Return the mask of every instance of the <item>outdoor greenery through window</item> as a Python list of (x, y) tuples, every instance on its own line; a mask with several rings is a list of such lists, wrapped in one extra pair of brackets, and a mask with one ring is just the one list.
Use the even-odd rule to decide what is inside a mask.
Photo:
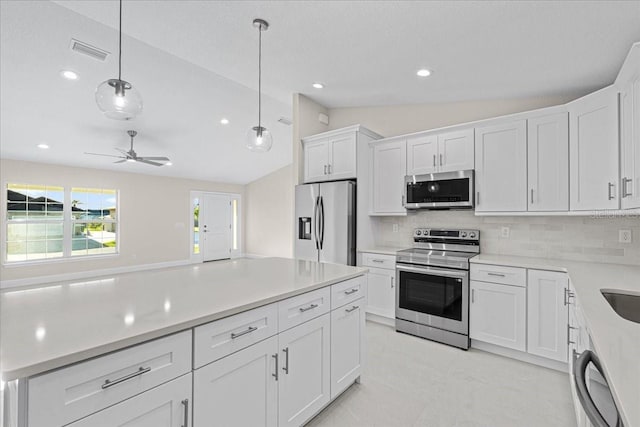
[(199, 235), (199, 213), (200, 209), (199, 198), (195, 197), (193, 200), (194, 225), (193, 230), (193, 254), (200, 254)]
[(16, 184), (7, 184), (6, 237), (5, 255), (7, 263), (70, 257), (109, 254), (117, 254), (117, 191), (112, 189), (74, 188), (70, 189), (57, 186)]

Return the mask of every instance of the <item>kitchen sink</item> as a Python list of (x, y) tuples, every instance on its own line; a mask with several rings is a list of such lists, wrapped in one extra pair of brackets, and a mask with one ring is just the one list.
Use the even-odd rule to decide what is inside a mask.
[(640, 323), (640, 294), (625, 293), (621, 291), (615, 290), (604, 289), (600, 291), (604, 297), (616, 313), (620, 316), (636, 323)]

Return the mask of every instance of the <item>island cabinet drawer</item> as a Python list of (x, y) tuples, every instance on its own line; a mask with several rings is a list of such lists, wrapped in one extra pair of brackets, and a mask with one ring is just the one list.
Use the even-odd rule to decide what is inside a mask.
[(332, 285), (331, 290), (331, 308), (334, 309), (354, 301), (366, 295), (366, 276), (364, 275)]
[(192, 334), (190, 330), (122, 350), (34, 377), (28, 379), (28, 427), (41, 427), (62, 426), (115, 404), (191, 371), (192, 341)]
[(194, 339), (194, 368), (198, 368), (274, 335), (278, 334), (278, 304), (274, 303), (269, 305), (257, 308), (206, 324), (195, 328)]
[(312, 319), (329, 312), (330, 310), (331, 293), (330, 286), (309, 292), (278, 302), (279, 320), (279, 332), (284, 331)]
[(372, 253), (362, 253), (362, 265), (365, 266), (378, 268), (391, 269), (395, 269), (396, 257), (391, 255), (387, 255)]
[(503, 284), (522, 287), (526, 287), (526, 268), (509, 267), (493, 265), (477, 264), (472, 263), (470, 269), (470, 280), (486, 282)]

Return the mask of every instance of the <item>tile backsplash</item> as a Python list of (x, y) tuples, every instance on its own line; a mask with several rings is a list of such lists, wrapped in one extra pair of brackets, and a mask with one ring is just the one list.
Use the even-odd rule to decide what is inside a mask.
[[(412, 247), (412, 230), (417, 227), (438, 228), (460, 228), (479, 229), (481, 238), (481, 252), (485, 253), (610, 263), (640, 265), (640, 220), (638, 216), (612, 218), (584, 217), (526, 217), (504, 216), (481, 217), (467, 211), (412, 211), (407, 217), (372, 217), (376, 246)], [(619, 243), (619, 230), (632, 230), (632, 243)], [(509, 227), (509, 237), (501, 237), (502, 227)], [(398, 225), (398, 232), (393, 231), (395, 223)]]

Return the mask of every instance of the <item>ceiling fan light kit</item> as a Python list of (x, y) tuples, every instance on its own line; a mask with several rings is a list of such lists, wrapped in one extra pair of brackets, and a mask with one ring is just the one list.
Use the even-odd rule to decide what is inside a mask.
[(122, 0), (119, 0), (119, 46), (118, 69), (118, 78), (105, 81), (98, 86), (95, 93), (95, 99), (98, 107), (106, 117), (118, 120), (130, 120), (134, 118), (142, 112), (143, 104), (141, 95), (129, 82), (122, 80), (121, 76), (122, 60)]
[(253, 20), (253, 26), (257, 28), (259, 33), (258, 80), (258, 125), (250, 128), (247, 133), (246, 146), (250, 151), (259, 152), (266, 152), (270, 150), (272, 146), (273, 140), (271, 133), (266, 128), (262, 126), (261, 119), (261, 60), (262, 32), (267, 30), (269, 26), (268, 22), (258, 18)]

